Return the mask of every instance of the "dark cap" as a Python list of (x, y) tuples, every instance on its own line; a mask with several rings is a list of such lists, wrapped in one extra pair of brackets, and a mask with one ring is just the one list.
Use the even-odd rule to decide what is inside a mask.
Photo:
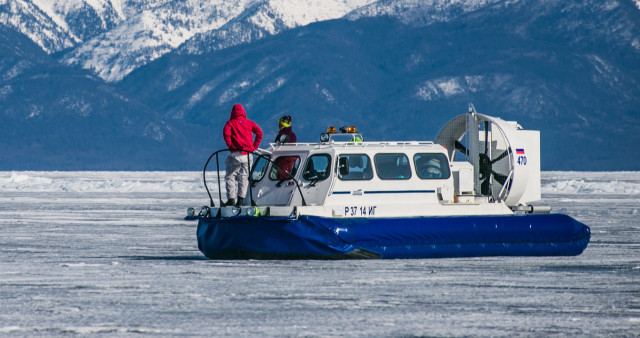
[(280, 121), (287, 121), (289, 123), (293, 122), (292, 121), (292, 120), (291, 116), (285, 115), (286, 116), (282, 116), (280, 119)]

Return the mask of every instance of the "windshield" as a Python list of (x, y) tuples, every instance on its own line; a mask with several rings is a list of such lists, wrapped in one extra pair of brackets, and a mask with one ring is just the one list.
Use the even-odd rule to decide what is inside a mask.
[(269, 161), (270, 156), (267, 156), (263, 157), (258, 157), (258, 158), (254, 163), (251, 173), (251, 181), (255, 182), (260, 181), (264, 177), (268, 167)]

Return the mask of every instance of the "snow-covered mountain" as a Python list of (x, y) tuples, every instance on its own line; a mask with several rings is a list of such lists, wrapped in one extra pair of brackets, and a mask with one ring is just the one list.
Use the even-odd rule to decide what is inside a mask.
[[(438, 22), (445, 22), (464, 14), (497, 3), (504, 3), (504, 0), (407, 0), (403, 1), (399, 0), (380, 0), (359, 8), (350, 13), (345, 17), (351, 20), (356, 20), (368, 17), (372, 18), (385, 16), (395, 18), (407, 25), (418, 26), (424, 26)], [(512, 0), (508, 3), (518, 2), (518, 0)]]
[[(393, 17), (406, 24), (419, 27), (439, 22), (446, 22), (461, 15), (485, 8), (499, 9), (525, 0), (295, 0), (218, 0), (208, 1), (188, 0), (184, 1), (170, 0), (0, 0), (0, 22), (26, 35), (49, 54), (61, 52), (62, 61), (91, 71), (109, 82), (120, 81), (132, 71), (168, 53), (177, 50), (181, 53), (198, 54), (218, 50), (253, 41), (312, 23), (345, 17), (352, 20), (385, 16)], [(532, 8), (543, 10), (554, 8), (553, 2), (544, 1), (530, 4)], [(597, 7), (618, 7), (620, 1), (600, 1)], [(567, 9), (577, 5), (574, 1), (567, 1), (563, 7)], [(640, 0), (622, 0), (630, 1), (640, 9)], [(640, 49), (640, 40), (634, 39), (635, 46)]]
[[(543, 167), (547, 169), (569, 168), (602, 169), (640, 167), (640, 161), (630, 159), (628, 155), (640, 138), (640, 48), (640, 12), (631, 1), (521, 1), (503, 2), (452, 2), (449, 8), (434, 7), (431, 11), (443, 15), (426, 15), (422, 4), (412, 5), (395, 1), (379, 2), (349, 14), (349, 20), (327, 21), (298, 28), (240, 47), (189, 54), (179, 50), (140, 68), (122, 81), (117, 87), (144, 101), (167, 117), (189, 123), (191, 132), (203, 131), (199, 137), (222, 147), (222, 141), (210, 136), (211, 129), (223, 124), (233, 103), (242, 102), (254, 120), (274, 126), (279, 115), (293, 115), (300, 141), (317, 141), (318, 125), (356, 124), (372, 139), (430, 139), (449, 118), (465, 111), (468, 102), (474, 102), (481, 112), (519, 121), (526, 128), (543, 130)], [(587, 153), (567, 155), (566, 151), (584, 147), (598, 154), (594, 159)], [(267, 128), (266, 140), (275, 135), (275, 128)], [(388, 16), (362, 15), (385, 12)]]
[(324, 1), (308, 0), (299, 1), (277, 0), (267, 0), (265, 1), (256, 1), (248, 5), (241, 14), (233, 18), (219, 28), (198, 34), (181, 48), (181, 52), (191, 54), (199, 54), (219, 50), (233, 46), (258, 40), (267, 36), (275, 35), (289, 29), (317, 22), (340, 18), (354, 10), (370, 3), (376, 0), (328, 0)]
[(464, 111), (471, 101), (480, 112), (519, 121), (524, 127), (542, 130), (543, 169), (640, 169), (640, 159), (631, 155), (640, 140), (640, 9), (639, 0), (324, 0), (240, 0), (218, 1), (169, 0), (0, 0), (0, 113), (3, 117), (0, 141), (0, 168), (119, 169), (194, 169), (208, 152), (223, 146), (218, 133), (233, 103), (244, 103), (250, 116), (264, 127), (267, 141), (275, 136), (275, 122), (282, 113), (294, 116), (296, 131), (301, 141), (315, 141), (320, 126), (331, 124), (357, 124), (369, 139), (430, 139), (448, 119)]
[(74, 40), (77, 44), (81, 44), (99, 34), (110, 30), (114, 28), (126, 18), (121, 5), (120, 0), (68, 0), (62, 1), (40, 0), (32, 0), (35, 5), (46, 14), (63, 30), (67, 32)]
[(59, 52), (66, 49), (73, 48), (98, 35), (114, 28), (125, 19), (120, 0), (1, 0), (0, 4), (0, 23), (9, 26), (26, 35), (49, 54)]
[(420, 1), (334, 0), (319, 1), (315, 0), (228, 0), (206, 1), (133, 0), (5, 0), (9, 9), (1, 21), (12, 25), (30, 37), (48, 53), (65, 50), (62, 60), (66, 63), (88, 69), (110, 82), (122, 80), (130, 72), (187, 43), (181, 48), (181, 52), (195, 54), (222, 49), (240, 44), (247, 43), (297, 27), (316, 22), (340, 18), (346, 15), (352, 20), (368, 17), (393, 16), (408, 24), (422, 25), (449, 20), (455, 16), (500, 0), (465, 0), (461, 1), (441, 0)]
[(64, 29), (57, 23), (43, 10), (31, 1), (21, 0), (0, 0), (0, 24), (10, 27), (28, 37), (46, 52), (51, 53), (57, 52), (63, 49), (72, 47), (76, 45), (77, 40), (72, 37), (68, 31)]
[(0, 22), (11, 25), (28, 36), (49, 53), (65, 50), (61, 60), (67, 64), (78, 65), (95, 73), (107, 81), (118, 81), (137, 68), (177, 48), (187, 41), (192, 40), (184, 49), (190, 53), (197, 53), (246, 43), (296, 27), (314, 22), (340, 18), (355, 9), (374, 2), (374, 0), (217, 0), (211, 1), (129, 0), (2, 0), (7, 4), (0, 6)]
[(126, 19), (114, 28), (91, 39), (76, 48), (65, 53), (62, 59), (67, 64), (79, 65), (94, 72), (107, 81), (119, 81), (132, 71), (145, 64), (165, 54), (174, 50), (196, 34), (218, 28), (233, 18), (242, 13), (244, 1), (170, 1), (146, 0), (144, 1), (127, 1), (123, 3), (123, 11)]

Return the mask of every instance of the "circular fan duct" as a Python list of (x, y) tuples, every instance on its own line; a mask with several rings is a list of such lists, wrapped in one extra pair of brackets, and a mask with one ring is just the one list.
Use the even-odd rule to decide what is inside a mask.
[(470, 112), (456, 117), (451, 120), (441, 129), (436, 138), (435, 142), (447, 148), (451, 161), (466, 161), (472, 164), (474, 171), (475, 184), (474, 188), (476, 195), (487, 196), (494, 201), (503, 201), (509, 206), (523, 204), (540, 199), (540, 189), (539, 132), (523, 130), (516, 122), (505, 121), (499, 118), (489, 116), (476, 113), (474, 108), (470, 104)]

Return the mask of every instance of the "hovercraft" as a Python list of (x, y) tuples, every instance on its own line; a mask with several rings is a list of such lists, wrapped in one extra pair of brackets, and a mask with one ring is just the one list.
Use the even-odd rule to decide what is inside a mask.
[[(202, 176), (211, 203), (197, 212), (189, 207), (187, 219), (198, 221), (197, 232), (198, 247), (206, 257), (214, 259), (336, 259), (359, 258), (426, 258), (504, 256), (568, 256), (581, 254), (590, 241), (590, 227), (566, 215), (550, 213), (551, 209), (540, 203), (540, 131), (524, 130), (518, 123), (476, 113), (471, 104), (468, 113), (455, 117), (442, 128), (434, 141), (366, 142), (353, 126), (338, 134), (333, 126), (321, 134), (319, 143), (271, 144), (269, 148), (246, 155), (255, 158), (250, 174), (250, 187), (244, 206), (216, 206), (206, 182), (207, 168), (212, 159), (228, 153), (227, 148), (210, 155)], [(218, 164), (218, 197), (221, 202), (220, 169)]]

